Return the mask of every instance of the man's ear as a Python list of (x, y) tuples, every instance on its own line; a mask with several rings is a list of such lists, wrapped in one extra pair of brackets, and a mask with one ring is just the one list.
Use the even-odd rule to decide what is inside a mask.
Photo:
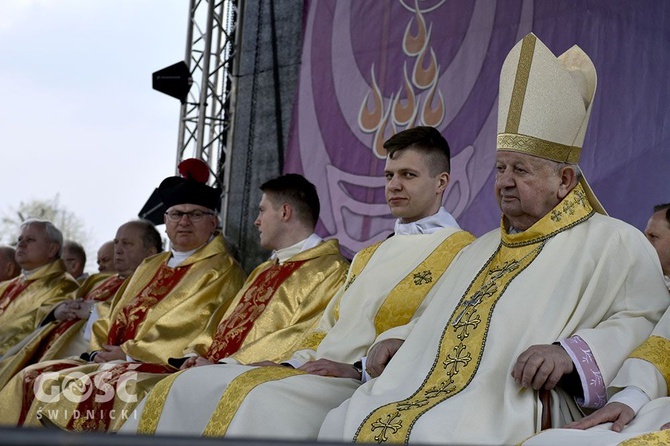
[(293, 210), (291, 206), (287, 203), (283, 203), (281, 206), (281, 214), (282, 221), (288, 221), (292, 216)]
[(578, 181), (578, 177), (574, 167), (570, 166), (564, 166), (559, 170), (560, 184), (558, 190), (558, 198), (562, 199), (577, 185)]
[(48, 251), (50, 259), (51, 258), (57, 258), (58, 252), (60, 248), (61, 248), (57, 242), (50, 242), (50, 246)]
[(448, 185), (450, 181), (450, 177), (449, 173), (445, 172), (443, 172), (438, 175), (437, 180), (438, 178), (438, 190), (440, 194), (444, 192), (448, 186)]

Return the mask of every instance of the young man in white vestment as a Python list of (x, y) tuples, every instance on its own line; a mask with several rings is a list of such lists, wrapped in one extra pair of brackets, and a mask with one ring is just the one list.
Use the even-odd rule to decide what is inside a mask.
[[(595, 68), (586, 54), (575, 46), (557, 59), (535, 35), (529, 34), (510, 51), (503, 65), (500, 80), (495, 191), (502, 212), (501, 227), (477, 239), (457, 259), (432, 290), (434, 298), (379, 377), (358, 388), (350, 399), (327, 414), (318, 439), (383, 443), (514, 444), (535, 433), (550, 422), (557, 427), (580, 415), (576, 402), (586, 406), (599, 403), (602, 393), (626, 357), (651, 331), (668, 304), (655, 252), (639, 230), (606, 215), (577, 166), (596, 87)], [(546, 406), (540, 401), (543, 394), (549, 396)]]
[(182, 372), (171, 384), (160, 382), (138, 408), (144, 411), (137, 420), (128, 420), (121, 431), (172, 433), (214, 436), (315, 439), (325, 414), (343, 401), (366, 379), (365, 364), (368, 348), (380, 334), (405, 326), (422, 313), (427, 303), (424, 298), (455, 256), (474, 239), (472, 235), (460, 229), (454, 219), (442, 206), (443, 194), (449, 183), (450, 156), (448, 143), (436, 128), (416, 126), (393, 136), (383, 144), (388, 153), (385, 166), (386, 200), (392, 213), (397, 219), (393, 236), (360, 251), (354, 258), (345, 283), (327, 307), (317, 329), (307, 334), (301, 348), (280, 364), (263, 362), (247, 366), (230, 364), (201, 367)]

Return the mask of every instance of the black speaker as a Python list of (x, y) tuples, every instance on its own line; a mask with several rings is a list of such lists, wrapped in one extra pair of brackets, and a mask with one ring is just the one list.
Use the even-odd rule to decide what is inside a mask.
[(193, 82), (188, 67), (185, 62), (181, 61), (153, 73), (152, 76), (152, 88), (175, 98), (179, 99), (182, 104), (186, 102), (187, 96)]

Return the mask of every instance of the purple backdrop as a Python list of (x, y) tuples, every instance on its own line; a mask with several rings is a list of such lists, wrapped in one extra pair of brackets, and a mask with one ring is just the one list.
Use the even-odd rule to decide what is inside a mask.
[(415, 125), (435, 125), (448, 139), (452, 152), (452, 179), (444, 203), (465, 229), (479, 235), (498, 226), (500, 215), (492, 193), (497, 111), (498, 74), (505, 56), (515, 43), (532, 30), (557, 56), (576, 43), (592, 58), (598, 72), (598, 87), (580, 164), (601, 202), (611, 215), (643, 229), (655, 203), (670, 202), (670, 185), (666, 175), (670, 168), (670, 2), (664, 0), (633, 2), (626, 0), (504, 0), (396, 0), (354, 1), (312, 0), (305, 3), (302, 62), (284, 171), (302, 173), (316, 184), (323, 204), (318, 231), (321, 235), (337, 237), (350, 254), (387, 235), (394, 224), (384, 200), (383, 157), (380, 144), (393, 133)]

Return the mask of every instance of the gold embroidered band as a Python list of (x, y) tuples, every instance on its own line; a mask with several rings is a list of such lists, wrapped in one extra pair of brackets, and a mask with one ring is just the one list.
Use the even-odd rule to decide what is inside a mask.
[(440, 403), (464, 390), (476, 375), (484, 350), (495, 305), (504, 293), (507, 287), (539, 254), (549, 238), (593, 216), (593, 210), (585, 198), (581, 187), (577, 186), (550, 212), (533, 226), (542, 229), (530, 230), (511, 236), (513, 243), (509, 244), (501, 243), (470, 284), (443, 330), (437, 354), (429, 371), (418, 390), (406, 399), (389, 403), (374, 410), (363, 420), (354, 437), (354, 441), (362, 443), (409, 443), (412, 427), (423, 414)]
[(669, 389), (670, 387), (670, 340), (659, 336), (651, 336), (646, 340), (630, 354), (629, 358), (636, 358), (649, 362), (654, 365), (663, 376)]
[[(352, 264), (349, 269), (348, 278), (347, 282), (343, 285), (344, 289), (339, 290), (333, 299), (337, 299), (335, 306), (334, 313), (335, 321), (339, 320), (339, 308), (341, 297), (360, 274), (367, 265), (370, 259), (383, 242), (381, 241), (362, 249), (357, 253)], [(316, 350), (326, 334), (318, 328), (305, 334), (295, 351), (309, 349)]]
[(458, 252), (474, 240), (474, 236), (464, 231), (459, 231), (449, 236), (423, 261), (400, 282), (393, 288), (380, 307), (375, 318), (374, 323), (377, 336), (391, 328), (407, 324), (410, 320), (430, 290), (442, 275)]
[(138, 425), (137, 433), (142, 434), (147, 434), (151, 435), (155, 433), (157, 427), (169, 392), (174, 382), (184, 370), (171, 374), (171, 375), (157, 383), (147, 397), (144, 409), (139, 420)]
[(666, 429), (666, 430), (655, 431), (640, 435), (621, 442), (618, 446), (667, 446), (670, 442), (670, 430)]
[(523, 108), (524, 101), (530, 73), (536, 41), (536, 38), (533, 34), (524, 39), (521, 47), (519, 60), (507, 118), (505, 129), (506, 133), (517, 133), (519, 126)]
[(581, 147), (570, 146), (548, 141), (530, 136), (518, 134), (502, 133), (497, 136), (497, 150), (508, 150), (532, 155), (559, 162), (572, 163), (578, 163), (580, 158), (581, 151)]
[(238, 409), (246, 397), (255, 387), (266, 382), (283, 379), (291, 376), (295, 376), (305, 374), (303, 371), (287, 367), (273, 367), (271, 366), (252, 369), (241, 374), (231, 381), (223, 394), (212, 415), (208, 424), (203, 432), (203, 436), (224, 436), (230, 424)]

